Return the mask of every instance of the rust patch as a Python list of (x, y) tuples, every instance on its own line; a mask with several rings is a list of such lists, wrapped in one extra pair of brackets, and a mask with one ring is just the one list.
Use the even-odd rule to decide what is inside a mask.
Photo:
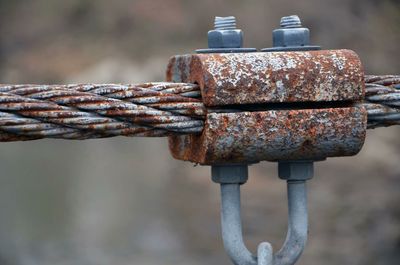
[(362, 107), (351, 107), (347, 108), (312, 109), (302, 110), (275, 110), (256, 112), (218, 113), (208, 113), (205, 128), (200, 136), (193, 135), (173, 136), (169, 137), (169, 144), (172, 155), (177, 159), (203, 164), (251, 163), (266, 160), (272, 161), (283, 160), (293, 160), (302, 159), (317, 160), (329, 157), (355, 155), (360, 151), (365, 139), (367, 120), (366, 110)]
[(251, 53), (214, 54), (204, 54), (175, 56), (170, 60), (167, 71), (167, 81), (193, 83), (199, 84), (204, 104), (209, 107), (242, 104), (276, 103), (281, 102), (308, 102), (339, 101), (361, 101), (364, 97), (365, 91), (363, 67), (357, 54), (350, 50), (323, 50), (318, 51)]

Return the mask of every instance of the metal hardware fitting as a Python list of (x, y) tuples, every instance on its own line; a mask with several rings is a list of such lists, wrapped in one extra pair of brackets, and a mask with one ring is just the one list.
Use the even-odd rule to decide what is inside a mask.
[(167, 81), (196, 83), (200, 86), (203, 102), (207, 109), (206, 123), (202, 135), (171, 136), (169, 140), (170, 149), (174, 158), (202, 164), (252, 163), (264, 160), (289, 160), (302, 159), (319, 160), (327, 157), (356, 155), (362, 147), (365, 137), (367, 115), (365, 109), (361, 106), (355, 108), (354, 104), (361, 101), (365, 95), (364, 72), (359, 57), (351, 50), (325, 50), (319, 51), (253, 53), (212, 54), (182, 55), (171, 58), (167, 71)]
[[(175, 158), (212, 165), (212, 180), (221, 184), (221, 222), (224, 247), (235, 265), (294, 265), (303, 251), (307, 240), (308, 226), (306, 180), (311, 179), (313, 175), (313, 160), (338, 155), (352, 155), (360, 150), (364, 140), (367, 120), (365, 108), (352, 106), (355, 102), (360, 101), (364, 94), (362, 69), (357, 56), (345, 50), (340, 55), (349, 54), (352, 58), (349, 73), (343, 73), (349, 68), (343, 67), (348, 61), (335, 54), (320, 61), (316, 60), (316, 54), (310, 52), (306, 54), (286, 53), (281, 56), (274, 54), (242, 54), (206, 56), (173, 58), (168, 68), (167, 79), (176, 82), (181, 81), (197, 83), (201, 89), (205, 106), (209, 107), (205, 127), (201, 136), (170, 137), (170, 148)], [(287, 180), (289, 219), (287, 236), (282, 248), (274, 255), (271, 243), (265, 242), (259, 244), (256, 257), (247, 249), (243, 241), (240, 212), (240, 186), (248, 180), (248, 164), (261, 160), (278, 160), (279, 177)], [(262, 103), (261, 111), (255, 111), (256, 107), (245, 106), (243, 110), (249, 108), (253, 111), (234, 112), (228, 107)], [(326, 108), (316, 107), (318, 101), (336, 101), (342, 104)], [(319, 77), (325, 67), (337, 69), (328, 72), (329, 78)], [(317, 79), (317, 84), (304, 85)], [(336, 82), (327, 86), (320, 83), (327, 82)], [(304, 64), (298, 63), (299, 59), (308, 61)], [(308, 107), (302, 102), (313, 102)], [(319, 64), (313, 73), (313, 65)], [(301, 102), (297, 108), (292, 104)], [(218, 106), (219, 110), (210, 108)], [(311, 72), (314, 76), (306, 76)], [(291, 104), (285, 106), (281, 103)], [(303, 159), (295, 161), (290, 159)]]
[(206, 118), (205, 128), (200, 136), (196, 135), (170, 136), (169, 141), (170, 150), (174, 158), (209, 165), (216, 164), (253, 163), (266, 160), (270, 161), (303, 159), (318, 160), (328, 157), (343, 156), (349, 156), (357, 154), (362, 147), (366, 134), (367, 116), (364, 108), (353, 107), (349, 108), (312, 109), (302, 110), (275, 110), (259, 112), (213, 113), (209, 113)]
[(253, 52), (257, 50), (254, 48), (243, 48), (243, 34), (242, 30), (236, 27), (236, 18), (233, 16), (226, 17), (215, 17), (214, 26), (214, 30), (208, 31), (208, 49), (199, 49), (195, 51), (198, 53), (222, 53), (245, 52)]
[(300, 256), (305, 246), (307, 240), (308, 226), (306, 179), (312, 178), (313, 170), (309, 170), (314, 166), (312, 161), (304, 161), (297, 164), (295, 170), (286, 171), (284, 168), (288, 165), (279, 165), (279, 173), (284, 175), (287, 179), (288, 205), (289, 217), (288, 230), (285, 242), (279, 251), (273, 254), (271, 245), (267, 242), (262, 242), (258, 247), (257, 256), (254, 256), (246, 247), (243, 240), (240, 210), (240, 185), (244, 183), (247, 179), (247, 165), (242, 165), (230, 166), (212, 166), (212, 179), (221, 185), (221, 217), (222, 235), (225, 248), (231, 259), (235, 265), (285, 265), (294, 264)]
[(365, 90), (363, 67), (358, 57), (352, 50), (328, 50), (322, 51), (220, 54), (206, 54), (175, 56), (170, 61), (167, 72), (167, 81), (197, 83), (200, 87), (203, 101), (208, 113), (206, 117), (205, 127), (201, 135), (171, 136), (169, 141), (172, 154), (176, 159), (185, 160), (203, 164), (251, 163), (266, 160), (274, 161), (303, 159), (318, 160), (328, 157), (355, 155), (362, 147), (365, 137), (367, 114), (363, 106), (354, 106), (364, 98)]
[(300, 18), (296, 15), (282, 17), (280, 23), (280, 28), (273, 31), (273, 48), (267, 48), (261, 50), (267, 52), (276, 51), (298, 51), (321, 50), (320, 46), (310, 45), (310, 33), (308, 28), (302, 27)]
[(167, 81), (190, 83), (197, 83), (200, 87), (203, 101), (206, 107), (252, 104), (307, 102), (358, 101), (363, 99), (365, 94), (364, 73), (361, 61), (355, 52), (348, 50), (320, 50), (322, 51), (251, 53), (213, 54), (178, 55), (171, 58), (167, 70)]

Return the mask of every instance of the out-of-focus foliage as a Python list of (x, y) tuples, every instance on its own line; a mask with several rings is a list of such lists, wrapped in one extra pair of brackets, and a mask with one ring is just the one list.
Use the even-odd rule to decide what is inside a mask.
[[(169, 155), (165, 139), (118, 138), (79, 142), (47, 140), (22, 143), (4, 143), (0, 145), (0, 265), (64, 265), (186, 264), (231, 264), (222, 247), (219, 223), (219, 188), (210, 182), (209, 169), (173, 160)], [(396, 0), (297, 0), (229, 0), (67, 0), (0, 0), (0, 83), (134, 82), (162, 80), (168, 58), (173, 55), (187, 53), (206, 46), (206, 33), (212, 26), (214, 16), (235, 15), (245, 34), (245, 46), (262, 48), (271, 46), (271, 31), (278, 26), (280, 17), (297, 13), (311, 30), (312, 42), (327, 49), (346, 48), (355, 50), (360, 56), (368, 74), (400, 74), (400, 3)], [(399, 128), (370, 130), (364, 150), (357, 157), (333, 159), (317, 163), (316, 176), (310, 183), (310, 241), (299, 264), (387, 265), (400, 263), (400, 166)], [(260, 163), (251, 167), (250, 182), (243, 187), (243, 208), (245, 236), (253, 251), (260, 240), (271, 240), (275, 249), (280, 247), (286, 231), (286, 213), (285, 184), (276, 178), (276, 164)]]

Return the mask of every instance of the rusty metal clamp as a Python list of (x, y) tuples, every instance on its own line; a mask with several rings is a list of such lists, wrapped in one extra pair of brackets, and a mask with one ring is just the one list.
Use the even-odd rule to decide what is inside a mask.
[(365, 90), (363, 66), (355, 52), (348, 50), (323, 50), (319, 51), (203, 54), (175, 56), (170, 61), (167, 72), (167, 81), (196, 83), (200, 86), (203, 101), (208, 110), (204, 129), (201, 135), (170, 136), (169, 142), (172, 155), (177, 159), (208, 165), (218, 164), (251, 163), (262, 161), (299, 160), (318, 160), (330, 157), (356, 155), (360, 150), (365, 140), (367, 121), (367, 113), (364, 107), (356, 105), (364, 98)]
[[(356, 155), (361, 149), (365, 138), (367, 126), (367, 113), (364, 107), (357, 104), (365, 98), (364, 72), (360, 60), (355, 52), (348, 50), (319, 50), (319, 46), (309, 45), (309, 30), (302, 27), (297, 15), (281, 19), (281, 29), (274, 31), (274, 43), (280, 47), (262, 50), (268, 52), (250, 52), (245, 49), (240, 53), (241, 46), (233, 49), (228, 45), (221, 47), (216, 51), (226, 53), (209, 53), (173, 56), (170, 60), (167, 71), (167, 81), (199, 84), (203, 102), (207, 109), (205, 126), (201, 135), (190, 135), (170, 136), (169, 141), (170, 150), (174, 158), (212, 166), (212, 180), (221, 185), (221, 212), (222, 234), (225, 248), (235, 265), (292, 265), (298, 260), (306, 244), (308, 227), (306, 181), (313, 177), (313, 162), (331, 157)], [(289, 217), (288, 233), (283, 247), (273, 255), (272, 246), (267, 242), (260, 243), (256, 257), (246, 247), (243, 242), (240, 212), (240, 186), (246, 182), (248, 177), (248, 165), (261, 161), (278, 161), (279, 178), (287, 180)], [(234, 36), (225, 32), (219, 36)], [(236, 44), (243, 42), (238, 36)]]

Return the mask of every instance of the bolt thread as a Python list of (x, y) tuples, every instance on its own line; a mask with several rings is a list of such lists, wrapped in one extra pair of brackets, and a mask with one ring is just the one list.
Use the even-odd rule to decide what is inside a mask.
[(227, 17), (215, 17), (215, 19), (214, 26), (215, 30), (221, 30), (236, 29), (236, 18), (233, 16), (229, 16)]
[(292, 15), (290, 16), (282, 17), (280, 22), (280, 26), (283, 28), (289, 28), (302, 27), (300, 18), (296, 15)]

